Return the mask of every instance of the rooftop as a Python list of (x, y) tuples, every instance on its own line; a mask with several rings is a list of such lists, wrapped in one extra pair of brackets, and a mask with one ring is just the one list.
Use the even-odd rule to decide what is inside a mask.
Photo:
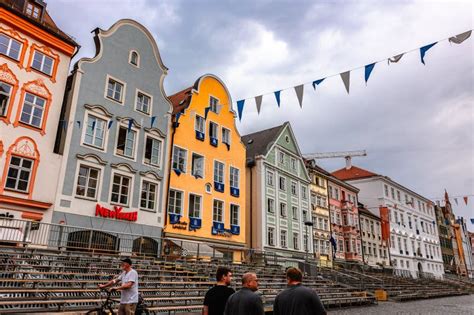
[(349, 167), (351, 168), (343, 168), (336, 171), (332, 172), (332, 175), (341, 180), (349, 180), (367, 178), (378, 176), (380, 176), (380, 175), (361, 168), (354, 166)]
[(285, 122), (284, 124), (260, 131), (242, 136), (242, 142), (246, 145), (247, 151), (247, 159), (253, 159), (257, 156), (261, 155), (265, 155), (271, 147), (271, 146), (277, 139), (283, 129), (288, 122)]

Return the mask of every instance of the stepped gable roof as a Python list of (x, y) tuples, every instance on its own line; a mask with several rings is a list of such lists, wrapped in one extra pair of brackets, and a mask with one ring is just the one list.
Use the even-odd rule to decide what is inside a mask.
[(277, 139), (283, 129), (287, 123), (286, 121), (284, 124), (260, 131), (242, 136), (242, 142), (246, 145), (247, 151), (247, 159), (253, 159), (257, 156), (261, 155), (265, 155), (271, 147), (271, 146)]
[(340, 169), (336, 171), (332, 172), (332, 175), (341, 180), (350, 180), (368, 178), (372, 177), (381, 176), (380, 175), (364, 169), (355, 166), (351, 166), (349, 169), (345, 168)]

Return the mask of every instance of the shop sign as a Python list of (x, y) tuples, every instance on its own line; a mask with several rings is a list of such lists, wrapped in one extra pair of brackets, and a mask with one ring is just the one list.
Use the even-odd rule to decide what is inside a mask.
[(7, 213), (0, 213), (0, 219), (14, 219), (14, 215), (9, 213), (10, 212), (5, 212)]
[(138, 212), (122, 212), (123, 208), (119, 206), (115, 206), (114, 205), (113, 210), (106, 208), (97, 203), (96, 207), (95, 216), (98, 216), (106, 218), (111, 218), (119, 220), (132, 221), (137, 221)]

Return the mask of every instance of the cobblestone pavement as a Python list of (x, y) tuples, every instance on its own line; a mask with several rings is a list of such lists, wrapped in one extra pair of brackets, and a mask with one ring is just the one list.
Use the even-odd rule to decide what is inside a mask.
[(377, 305), (367, 307), (351, 308), (329, 311), (328, 314), (333, 315), (353, 315), (361, 314), (365, 315), (376, 314), (388, 315), (386, 314), (409, 315), (427, 314), (430, 315), (455, 315), (459, 314), (466, 315), (474, 315), (474, 295), (464, 296), (450, 297), (435, 299), (420, 300), (409, 302), (381, 302)]

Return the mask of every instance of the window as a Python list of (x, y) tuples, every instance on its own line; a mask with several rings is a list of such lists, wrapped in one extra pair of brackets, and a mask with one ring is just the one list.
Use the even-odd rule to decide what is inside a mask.
[(224, 183), (224, 164), (218, 161), (214, 161), (214, 181), (218, 183)]
[(216, 139), (218, 138), (218, 125), (216, 123), (210, 122), (209, 125), (210, 131), (209, 129), (210, 137)]
[(217, 114), (219, 113), (219, 105), (218, 107), (219, 100), (217, 98), (210, 96), (209, 106), (211, 111)]
[(186, 172), (187, 151), (181, 148), (175, 146), (173, 150), (173, 154), (172, 167), (175, 170), (177, 170), (183, 173)]
[(239, 189), (239, 169), (235, 168), (231, 166), (230, 169), (230, 187)]
[(201, 206), (202, 201), (202, 197), (194, 194), (190, 194), (189, 197), (189, 210), (188, 210), (190, 219), (191, 218), (200, 218)]
[(122, 103), (123, 91), (123, 84), (120, 83), (110, 78), (108, 79), (107, 92), (107, 97), (116, 101)]
[(301, 189), (301, 194), (303, 199), (307, 199), (307, 188), (304, 186), (302, 186)]
[(272, 172), (268, 171), (267, 172), (267, 185), (273, 187), (274, 185), (274, 174)]
[(334, 190), (335, 194), (335, 199), (338, 200), (339, 200), (339, 191), (337, 188)]
[(38, 51), (35, 51), (31, 67), (48, 75), (51, 75), (52, 73), (53, 66), (54, 62), (53, 58), (50, 57)]
[(35, 95), (31, 94), (27, 92), (25, 95), (20, 121), (26, 124), (39, 128), (41, 127), (42, 121), (46, 100)]
[(162, 142), (161, 141), (151, 137), (146, 136), (145, 155), (145, 163), (155, 166), (159, 167), (161, 163), (160, 164), (161, 150), (161, 146)]
[(307, 222), (307, 211), (305, 210), (302, 211), (303, 218), (303, 222)]
[(132, 51), (130, 54), (130, 61), (129, 59), (130, 64), (131, 64), (138, 67), (139, 63), (139, 56), (137, 52), (136, 51)]
[(230, 130), (225, 128), (222, 128), (222, 143), (230, 145)]
[(280, 203), (280, 216), (285, 218), (287, 217), (287, 213), (286, 204), (284, 203)]
[(201, 133), (205, 133), (205, 119), (202, 117), (198, 115), (196, 115), (195, 118), (195, 130)]
[(298, 220), (298, 208), (296, 206), (292, 206), (292, 216), (294, 220)]
[(149, 114), (150, 112), (151, 101), (151, 97), (140, 92), (137, 93), (136, 106), (136, 110), (137, 110), (146, 114)]
[(332, 186), (329, 186), (329, 197), (332, 198), (333, 198), (333, 190)]
[(100, 170), (95, 168), (90, 167), (85, 165), (80, 165), (79, 170), (77, 181), (76, 192), (76, 196), (79, 196), (93, 199), (97, 199), (97, 190), (99, 182), (99, 178)]
[(22, 44), (16, 40), (9, 37), (4, 34), (0, 34), (0, 53), (9, 57), (16, 60), (19, 60), (20, 53), (22, 46)]
[(391, 187), (391, 196), (394, 201), (395, 199), (395, 191), (393, 187)]
[(273, 199), (269, 198), (267, 198), (267, 212), (270, 213), (274, 213), (275, 211), (275, 203)]
[(216, 222), (223, 222), (223, 202), (218, 200), (214, 200), (213, 205), (213, 221)]
[(283, 191), (286, 191), (286, 178), (281, 176), (279, 178), (279, 189)]
[(113, 177), (112, 192), (111, 199), (111, 203), (113, 203), (127, 206), (129, 201), (130, 183), (131, 181), (130, 177), (124, 176), (120, 174), (114, 174)]
[(291, 168), (293, 171), (297, 171), (297, 162), (295, 158), (291, 158), (290, 163)]
[(154, 183), (145, 180), (142, 182), (142, 186), (140, 202), (140, 206), (142, 209), (151, 210), (155, 210), (156, 197), (158, 188), (158, 185)]
[(274, 235), (275, 229), (272, 227), (268, 227), (267, 232), (267, 241), (269, 246), (274, 246), (275, 242), (274, 241)]
[(280, 239), (280, 244), (282, 248), (287, 248), (287, 231), (285, 230), (281, 230)]
[(389, 193), (388, 186), (386, 185), (384, 185), (384, 192), (386, 197), (390, 196), (389, 195)]
[(204, 176), (204, 157), (195, 153), (193, 153), (192, 156), (192, 169), (191, 171), (193, 176), (194, 176), (197, 178), (203, 178)]
[(298, 233), (293, 233), (293, 245), (295, 250), (299, 250), (299, 237)]
[(400, 203), (401, 199), (401, 195), (400, 191), (397, 190), (397, 199)]
[(16, 156), (11, 156), (10, 162), (9, 166), (6, 180), (5, 187), (6, 188), (22, 192), (28, 192), (29, 184), (34, 162), (33, 160), (28, 159)]
[(183, 205), (183, 192), (171, 189), (170, 188), (169, 195), (168, 213), (173, 214), (182, 215)]
[(3, 82), (0, 82), (0, 117), (2, 116), (6, 116), (7, 112), (7, 108), (9, 104), (12, 88), (11, 86)]
[(136, 133), (135, 131), (126, 127), (120, 126), (119, 128), (117, 144), (116, 149), (117, 154), (132, 158), (134, 157), (134, 153)]
[(278, 151), (278, 160), (280, 164), (284, 164), (285, 157), (285, 153), (281, 151)]
[(233, 225), (238, 226), (239, 224), (239, 216), (240, 208), (238, 205), (232, 204), (230, 206), (230, 224)]
[(297, 183), (295, 182), (291, 182), (291, 193), (293, 196), (297, 196)]
[(105, 127), (106, 121), (97, 117), (88, 114), (87, 119), (87, 126), (85, 132), (84, 143), (88, 145), (103, 149), (104, 147)]
[(26, 14), (31, 17), (37, 20), (40, 19), (42, 10), (42, 7), (31, 2), (28, 2), (26, 8)]

